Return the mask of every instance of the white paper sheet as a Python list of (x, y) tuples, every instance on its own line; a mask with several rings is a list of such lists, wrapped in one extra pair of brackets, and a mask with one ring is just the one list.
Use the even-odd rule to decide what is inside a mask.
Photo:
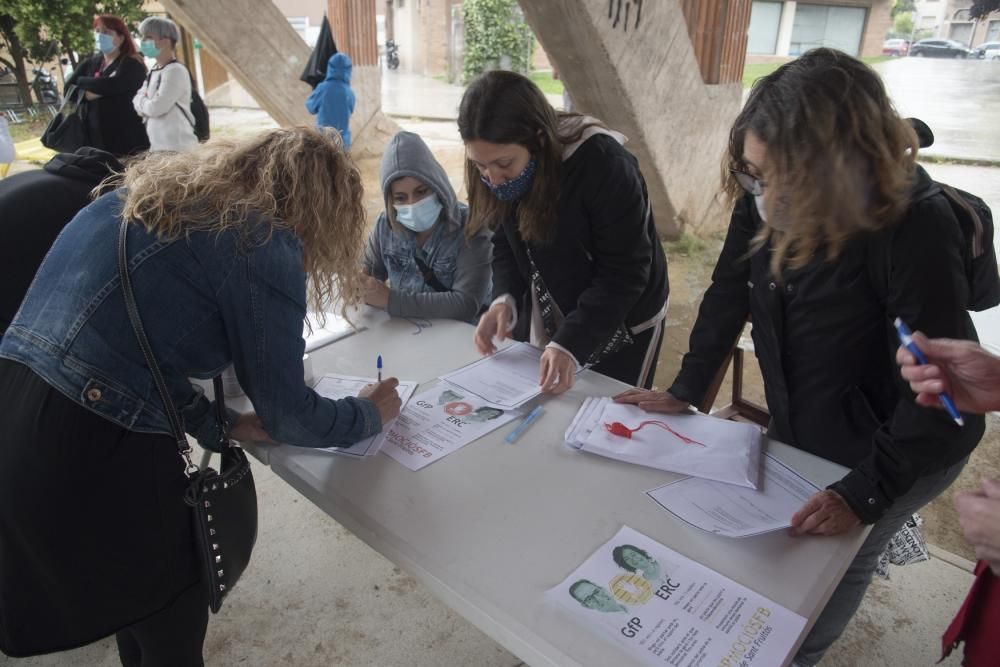
[(782, 664), (805, 626), (806, 619), (627, 527), (622, 527), (615, 536), (601, 547), (560, 584), (546, 593), (546, 598), (570, 614), (590, 633), (596, 633), (617, 644), (643, 665), (681, 667), (771, 667)]
[(442, 376), (441, 379), (461, 390), (475, 395), (487, 403), (508, 409), (517, 408), (540, 393), (539, 378), (539, 367), (542, 350), (525, 343), (517, 342), (491, 355)]
[(382, 451), (411, 470), (418, 470), (453, 452), (519, 416), (520, 412), (494, 406), (469, 393), (463, 393), (458, 388), (441, 383), (434, 388), (415, 396), (407, 405), (399, 417), (386, 431), (385, 445)]
[[(758, 426), (694, 414), (672, 415), (645, 412), (633, 405), (617, 404), (608, 398), (599, 398), (595, 404), (585, 402), (580, 420), (572, 433), (567, 433), (567, 443), (583, 451), (630, 463), (756, 489), (759, 474), (762, 434)], [(659, 424), (648, 424), (633, 432), (629, 438), (609, 433), (605, 426), (619, 422), (633, 430), (646, 422), (659, 422)]]
[(757, 491), (734, 485), (690, 477), (669, 483), (647, 492), (648, 496), (665, 509), (684, 521), (700, 529), (725, 537), (741, 538), (788, 528), (793, 514), (798, 511), (810, 496), (820, 489), (771, 455), (767, 454), (764, 458), (762, 483)]
[[(377, 383), (377, 379), (345, 375), (333, 375), (329, 374), (323, 376), (315, 386), (315, 391), (322, 396), (332, 399), (340, 399), (357, 395), (366, 385)], [(392, 420), (377, 434), (355, 444), (349, 448), (333, 447), (323, 448), (319, 450), (354, 458), (364, 458), (372, 456), (378, 452), (384, 442), (387, 429), (396, 420)], [(412, 381), (400, 381), (397, 390), (401, 398), (404, 408), (417, 387), (417, 383)]]

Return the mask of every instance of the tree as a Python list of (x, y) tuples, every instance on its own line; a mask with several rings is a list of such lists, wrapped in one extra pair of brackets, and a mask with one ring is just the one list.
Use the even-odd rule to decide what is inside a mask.
[(913, 16), (912, 13), (904, 13), (896, 16), (894, 20), (894, 26), (893, 31), (897, 37), (909, 39), (914, 30)]
[(895, 0), (891, 10), (891, 17), (894, 19), (901, 14), (911, 14), (915, 9), (915, 0)]
[[(464, 0), (462, 7), (465, 26), (465, 46), (463, 78), (467, 82), (484, 71), (502, 66), (525, 74), (529, 71), (534, 42), (534, 37), (515, 0)], [(505, 61), (509, 59), (509, 66)]]
[(972, 5), (969, 10), (971, 19), (982, 19), (988, 16), (991, 12), (1000, 10), (1000, 0), (973, 0)]
[(16, 31), (16, 20), (9, 13), (0, 13), (0, 43), (7, 51), (9, 58), (0, 56), (0, 63), (14, 73), (21, 100), (30, 101), (30, 86), (27, 76), (25, 62), (27, 54), (21, 43)]
[(142, 8), (143, 0), (107, 0), (99, 2), (92, 0), (4, 0), (9, 7), (8, 12), (17, 20), (16, 33), (34, 61), (43, 62), (51, 59), (60, 53), (65, 53), (74, 67), (78, 64), (78, 54), (85, 57), (94, 51), (94, 44), (92, 23), (96, 16), (104, 13), (117, 15), (134, 28), (146, 14)]

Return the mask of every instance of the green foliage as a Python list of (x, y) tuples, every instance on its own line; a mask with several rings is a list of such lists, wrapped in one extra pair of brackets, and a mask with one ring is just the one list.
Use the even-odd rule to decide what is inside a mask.
[(970, 10), (970, 17), (974, 19), (985, 19), (991, 12), (1000, 10), (1000, 0), (973, 0)]
[(465, 48), (463, 72), (463, 79), (466, 83), (482, 72), (500, 67), (502, 57), (510, 58), (510, 69), (527, 74), (530, 68), (531, 57), (534, 46), (534, 37), (515, 0), (464, 0), (462, 7), (465, 27)]
[(564, 87), (562, 81), (553, 78), (551, 71), (540, 70), (531, 72), (529, 78), (541, 89), (543, 93), (550, 94), (561, 95), (564, 91)]
[(898, 15), (912, 13), (915, 9), (915, 0), (894, 0), (890, 15), (895, 19)]
[(669, 255), (676, 255), (691, 256), (700, 253), (706, 246), (703, 240), (684, 231), (676, 241), (666, 242), (663, 244), (665, 252)]
[(912, 13), (902, 13), (895, 16), (893, 31), (896, 36), (908, 39), (913, 32), (914, 28), (913, 17)]
[(147, 15), (142, 8), (143, 0), (107, 0), (100, 2), (93, 0), (5, 0), (6, 10), (17, 22), (15, 30), (31, 60), (38, 62), (50, 60), (61, 54), (69, 55), (75, 64), (74, 54), (82, 58), (94, 53), (93, 20), (99, 14), (110, 14), (117, 15), (133, 28), (137, 28), (138, 22)]

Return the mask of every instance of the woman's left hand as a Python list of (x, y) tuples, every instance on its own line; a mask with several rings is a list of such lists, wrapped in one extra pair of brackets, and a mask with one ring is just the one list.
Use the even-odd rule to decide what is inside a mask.
[(242, 442), (248, 441), (259, 442), (264, 442), (272, 444), (277, 444), (269, 435), (265, 429), (259, 417), (253, 412), (240, 415), (236, 422), (231, 428), (229, 434), (229, 438)]
[(547, 347), (542, 354), (540, 362), (540, 374), (539, 383), (542, 393), (557, 395), (563, 393), (572, 387), (575, 380), (576, 362), (569, 354), (557, 348)]
[(809, 498), (800, 510), (791, 518), (791, 535), (796, 536), (806, 534), (822, 535), (831, 536), (841, 534), (859, 525), (861, 521), (840, 495), (834, 491), (828, 489), (817, 492)]
[(369, 305), (380, 308), (387, 308), (389, 297), (389, 288), (386, 283), (370, 276), (365, 275), (362, 279), (362, 295), (365, 302)]

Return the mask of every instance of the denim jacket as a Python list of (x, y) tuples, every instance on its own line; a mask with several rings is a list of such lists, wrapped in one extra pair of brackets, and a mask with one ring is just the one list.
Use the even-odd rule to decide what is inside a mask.
[[(137, 224), (130, 225), (128, 236), (128, 265), (142, 321), (173, 400), (184, 416), (186, 430), (206, 445), (218, 430), (211, 404), (187, 378), (210, 378), (233, 363), (238, 379), (270, 435), (278, 441), (312, 448), (352, 444), (381, 430), (381, 419), (372, 400), (352, 398), (335, 401), (321, 397), (304, 384), (302, 327), (306, 312), (306, 283), (301, 242), (289, 229), (252, 217), (239, 228), (218, 233), (194, 230), (180, 240), (161, 240)], [(71, 400), (132, 431), (171, 434), (164, 409), (128, 319), (117, 273), (117, 240), (121, 206), (120, 191), (107, 194), (83, 209), (60, 234), (41, 266), (17, 315), (0, 342), (0, 356), (25, 364)]]
[[(486, 302), (491, 284), (491, 233), (486, 229), (467, 242), (465, 238), (464, 225), (468, 209), (464, 204), (457, 204), (461, 224), (455, 225), (444, 219), (438, 222), (422, 248), (418, 247), (415, 233), (400, 227), (394, 230), (383, 212), (379, 217), (369, 237), (364, 259), (365, 270), (379, 280), (388, 280), (391, 287), (387, 309), (390, 315), (401, 317), (447, 318), (474, 321), (482, 305)], [(429, 267), (447, 292), (437, 292), (425, 281), (417, 263), (418, 257)]]

